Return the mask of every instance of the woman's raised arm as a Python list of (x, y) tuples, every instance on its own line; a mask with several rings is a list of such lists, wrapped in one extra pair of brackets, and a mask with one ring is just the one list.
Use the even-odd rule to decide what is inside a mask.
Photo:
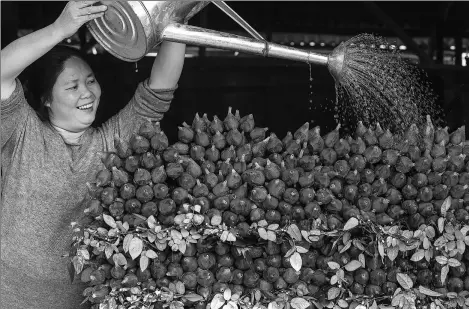
[(179, 80), (183, 68), (185, 56), (185, 51), (186, 45), (182, 43), (163, 41), (152, 67), (151, 74), (149, 81), (149, 85), (151, 89), (170, 89), (175, 87)]
[(6, 46), (1, 52), (1, 99), (7, 99), (15, 89), (15, 80), (22, 71), (64, 39), (71, 36), (86, 22), (96, 18), (102, 16), (107, 7), (103, 5), (97, 6), (92, 5), (99, 1), (69, 1), (61, 14), (53, 24), (18, 39)]

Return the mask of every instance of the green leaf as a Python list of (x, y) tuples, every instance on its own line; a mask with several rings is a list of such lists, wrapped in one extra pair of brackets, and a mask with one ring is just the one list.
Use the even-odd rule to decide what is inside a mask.
[(269, 303), (267, 309), (280, 309), (276, 301), (273, 301)]
[(113, 248), (109, 245), (106, 245), (105, 250), (105, 255), (108, 260), (112, 255), (113, 253)]
[(444, 230), (444, 226), (445, 218), (441, 217), (439, 217), (437, 222), (438, 224), (438, 229), (441, 234)]
[(390, 260), (393, 261), (397, 258), (399, 250), (400, 249), (396, 246), (392, 247), (391, 247), (387, 249), (387, 255)]
[(124, 239), (123, 244), (123, 249), (125, 253), (127, 253), (129, 249), (130, 243), (133, 238), (133, 234), (127, 234)]
[(150, 249), (148, 250), (147, 250), (145, 254), (148, 258), (153, 259), (157, 258), (157, 256), (156, 252)]
[(236, 237), (232, 232), (228, 232), (227, 241), (236, 241)]
[(76, 274), (80, 274), (83, 269), (84, 263), (84, 258), (81, 256), (74, 256), (72, 259), (72, 261), (75, 271)]
[(357, 226), (359, 222), (357, 218), (353, 217), (349, 219), (344, 226), (343, 230), (346, 231), (352, 229)]
[(189, 236), (189, 232), (185, 229), (183, 229), (180, 231), (183, 238), (187, 238)]
[(108, 300), (107, 307), (108, 305), (107, 309), (116, 309), (118, 308), (117, 305), (116, 299), (113, 297), (112, 297)]
[(346, 309), (344, 308), (348, 308), (349, 305), (348, 305), (347, 301), (343, 300), (344, 299), (339, 299), (337, 303), (340, 307)]
[(366, 266), (366, 262), (365, 257), (363, 253), (362, 253), (360, 254), (359, 254), (358, 258), (359, 262), (363, 265), (364, 268)]
[(113, 217), (109, 215), (105, 214), (103, 214), (103, 218), (106, 224), (112, 228), (116, 228), (117, 226), (115, 221)]
[(285, 257), (289, 257), (290, 256), (295, 252), (296, 248), (297, 247), (291, 247), (293, 248), (289, 249), (285, 255)]
[(378, 251), (381, 257), (384, 258), (385, 256), (384, 246), (382, 242), (380, 241), (378, 241)]
[(405, 297), (404, 296), (403, 294), (399, 294), (395, 295), (392, 299), (391, 305), (394, 306), (399, 306), (401, 299)]
[(186, 294), (182, 297), (191, 302), (196, 302), (200, 301), (204, 299), (203, 297), (199, 295), (194, 293), (189, 293), (191, 294)]
[(461, 262), (454, 258), (450, 258), (449, 260), (448, 258), (448, 265), (451, 267), (457, 267), (461, 265)]
[(302, 266), (302, 260), (301, 255), (297, 252), (295, 252), (290, 258), (290, 263), (293, 269), (297, 270), (295, 271), (300, 271), (300, 270)]
[(351, 238), (351, 233), (349, 232), (345, 232), (347, 233), (344, 233), (342, 240), (344, 245), (346, 245), (348, 242), (349, 244), (349, 242)]
[(423, 241), (423, 248), (426, 250), (430, 248), (430, 244), (431, 244), (427, 237), (425, 237)]
[(222, 222), (222, 217), (219, 215), (215, 215), (210, 219), (212, 220), (210, 222), (212, 226), (219, 226)]
[(140, 268), (142, 272), (146, 269), (147, 269), (147, 268), (149, 264), (149, 258), (147, 256), (143, 255), (140, 256), (140, 260), (139, 262)]
[(426, 250), (425, 253), (425, 259), (428, 261), (426, 262), (430, 262), (430, 261), (433, 256), (433, 250)]
[(229, 232), (227, 231), (223, 231), (220, 237), (220, 240), (223, 242), (227, 241), (228, 235)]
[(276, 234), (272, 231), (268, 230), (270, 231), (267, 231), (267, 240), (274, 241), (276, 241)]
[(339, 280), (340, 279), (342, 281), (346, 280), (344, 279), (345, 273), (343, 269), (339, 269), (336, 273), (336, 274)]
[(425, 251), (422, 249), (417, 250), (413, 255), (412, 254), (411, 261), (412, 261), (416, 262), (421, 260), (423, 259), (425, 255)]
[(442, 217), (446, 217), (446, 214), (447, 212), (450, 208), (452, 201), (451, 196), (448, 196), (443, 203), (441, 207), (441, 213)]
[(419, 286), (419, 292), (425, 295), (434, 297), (438, 297), (442, 296), (442, 294), (431, 290), (423, 286)]
[(357, 239), (354, 239), (353, 241), (353, 245), (360, 250), (365, 251), (365, 248), (361, 241)]
[(436, 233), (435, 234), (435, 229), (431, 226), (427, 226), (425, 229), (426, 236), (431, 239), (435, 237)]
[(412, 288), (413, 287), (413, 283), (411, 278), (406, 274), (402, 273), (397, 273), (396, 277), (398, 282), (404, 289), (408, 290)]
[(175, 285), (176, 285), (176, 292), (179, 294), (183, 295), (185, 292), (185, 286), (183, 282), (179, 281), (177, 281)]
[(148, 225), (150, 229), (153, 229), (157, 224), (156, 220), (153, 215), (152, 215), (148, 217), (147, 222)]
[(356, 260), (352, 260), (344, 266), (345, 269), (350, 272), (355, 270), (363, 266), (362, 263)]
[(258, 228), (259, 237), (266, 240), (268, 239), (267, 231), (264, 228), (260, 227), (262, 228)]
[(288, 227), (287, 232), (294, 240), (301, 241), (302, 238), (301, 233), (299, 229), (296, 224), (292, 224)]
[(328, 300), (332, 300), (336, 298), (340, 295), (340, 289), (336, 287), (333, 287), (328, 290)]
[(164, 251), (166, 249), (167, 245), (167, 243), (166, 242), (160, 243), (162, 242), (158, 242), (156, 243), (155, 244), (155, 245), (159, 251)]
[(184, 254), (186, 250), (187, 246), (186, 242), (185, 241), (181, 241), (179, 244), (179, 251)]
[(171, 233), (171, 238), (174, 240), (182, 240), (182, 238), (183, 238), (181, 233), (178, 231), (173, 229), (172, 231), (171, 229), (170, 235)]
[(438, 256), (434, 259), (440, 264), (445, 265), (448, 263), (448, 259), (444, 256)]
[(277, 230), (279, 226), (279, 224), (271, 224), (266, 228), (269, 230)]
[(210, 309), (218, 309), (222, 307), (224, 305), (225, 301), (223, 297), (224, 296), (220, 294), (216, 294), (212, 300), (210, 305)]
[(132, 239), (130, 242), (129, 249), (129, 253), (131, 256), (133, 260), (138, 257), (141, 253), (143, 249), (143, 241), (139, 238), (132, 238)]
[(260, 290), (256, 289), (254, 293), (254, 294), (256, 301), (260, 301), (262, 295)]
[(442, 267), (441, 272), (441, 281), (443, 285), (449, 272), (449, 267), (448, 265), (444, 265), (446, 266)]
[(296, 246), (296, 251), (300, 253), (307, 253), (308, 251), (307, 249), (301, 246)]
[(466, 235), (469, 230), (469, 225), (466, 225), (460, 230), (463, 235), (463, 236), (467, 236)]
[(90, 255), (88, 250), (84, 248), (82, 249), (80, 249), (77, 251), (77, 255), (82, 256), (85, 260), (89, 260), (90, 259)]
[(230, 289), (229, 288), (225, 290), (223, 295), (225, 300), (227, 301), (231, 300), (231, 298), (232, 294)]
[(339, 253), (341, 254), (345, 252), (350, 248), (352, 244), (352, 240), (348, 240), (344, 247), (341, 249)]
[(462, 240), (458, 240), (457, 243), (457, 250), (458, 250), (460, 254), (464, 254), (465, 250), (465, 242)]
[(302, 298), (298, 297), (294, 298), (293, 298), (290, 303), (293, 308), (296, 309), (306, 309), (310, 305), (308, 301)]
[(327, 263), (330, 269), (331, 268), (333, 270), (341, 268), (339, 267), (341, 266), (337, 263), (332, 261), (328, 262)]

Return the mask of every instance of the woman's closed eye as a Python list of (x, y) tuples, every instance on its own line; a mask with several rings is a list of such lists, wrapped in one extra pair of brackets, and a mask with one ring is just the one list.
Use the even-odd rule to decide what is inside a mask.
[(65, 89), (70, 90), (77, 90), (78, 89), (78, 85), (75, 85), (73, 86)]

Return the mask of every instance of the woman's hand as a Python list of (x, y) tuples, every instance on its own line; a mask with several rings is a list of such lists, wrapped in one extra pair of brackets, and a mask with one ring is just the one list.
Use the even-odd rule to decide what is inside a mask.
[(66, 5), (64, 9), (61, 14), (53, 24), (56, 29), (64, 39), (69, 37), (76, 33), (81, 26), (87, 22), (96, 18), (103, 16), (105, 11), (108, 9), (106, 5), (93, 6), (96, 3), (100, 1), (69, 1)]

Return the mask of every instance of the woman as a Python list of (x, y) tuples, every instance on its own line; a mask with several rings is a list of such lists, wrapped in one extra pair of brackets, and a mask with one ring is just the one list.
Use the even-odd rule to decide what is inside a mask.
[[(83, 212), (79, 203), (86, 194), (86, 182), (93, 181), (97, 171), (103, 167), (98, 153), (114, 150), (113, 138), (116, 133), (127, 141), (146, 119), (159, 122), (168, 109), (183, 67), (185, 44), (163, 42), (148, 79), (139, 84), (134, 96), (125, 108), (99, 128), (91, 128), (100, 101), (101, 89), (91, 69), (78, 53), (53, 46), (74, 34), (84, 23), (102, 16), (106, 10), (105, 5), (94, 5), (97, 1), (72, 2), (68, 3), (58, 19), (52, 24), (13, 42), (1, 51), (1, 129), (2, 165), (1, 251), (0, 282), (0, 308), (19, 308), (24, 309), (81, 308), (83, 286), (77, 280), (71, 285), (67, 269), (67, 259), (62, 257), (69, 249), (71, 242), (71, 222)], [(37, 112), (31, 108), (25, 98), (22, 86), (17, 77), (27, 67), (39, 70), (40, 75), (27, 83), (27, 88), (40, 106)]]

